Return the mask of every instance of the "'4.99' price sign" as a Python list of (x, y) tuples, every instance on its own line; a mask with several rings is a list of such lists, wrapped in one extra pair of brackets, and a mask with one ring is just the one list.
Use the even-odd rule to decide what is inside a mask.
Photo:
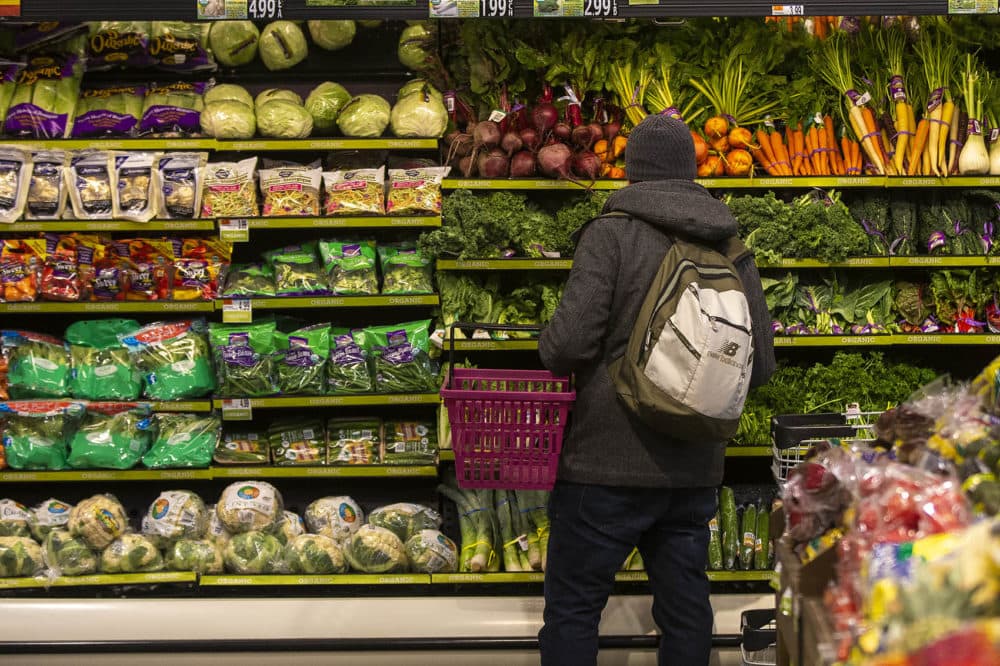
[(249, 0), (248, 11), (250, 19), (279, 19), (283, 18), (282, 9), (282, 0)]

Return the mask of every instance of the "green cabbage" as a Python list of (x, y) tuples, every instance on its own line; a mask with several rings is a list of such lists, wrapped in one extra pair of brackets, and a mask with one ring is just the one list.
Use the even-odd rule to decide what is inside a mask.
[(235, 535), (226, 545), (224, 551), (224, 559), (226, 568), (229, 572), (239, 574), (271, 574), (280, 572), (283, 564), (283, 550), (280, 541), (272, 535), (258, 531), (253, 531)]
[(128, 520), (124, 508), (113, 495), (95, 495), (78, 503), (70, 512), (68, 527), (71, 534), (82, 539), (90, 547), (95, 550), (103, 550), (113, 541), (128, 530)]
[(259, 111), (260, 107), (267, 102), (275, 100), (287, 100), (301, 106), (303, 103), (301, 96), (291, 90), (271, 88), (265, 90), (258, 94), (254, 101), (255, 111)]
[(407, 557), (403, 542), (390, 530), (372, 525), (363, 525), (349, 540), (345, 549), (345, 555), (352, 568), (358, 572), (374, 574), (393, 573), (405, 571), (407, 566)]
[(283, 500), (279, 491), (269, 483), (254, 481), (241, 481), (229, 485), (222, 493), (216, 507), (218, 518), (226, 530), (232, 534), (261, 530), (272, 531), (277, 529), (283, 516)]
[(285, 561), (291, 573), (296, 574), (339, 574), (346, 573), (348, 568), (344, 555), (339, 545), (334, 540), (327, 536), (311, 534), (305, 534), (294, 538), (286, 547), (284, 553)]
[(31, 522), (31, 516), (27, 507), (16, 501), (9, 499), (0, 499), (0, 536), (31, 537), (31, 531), (30, 526)]
[(150, 506), (142, 519), (142, 533), (149, 538), (160, 548), (180, 539), (200, 539), (207, 533), (209, 518), (208, 510), (201, 498), (193, 492), (185, 490), (163, 491)]
[(305, 102), (305, 107), (312, 117), (314, 127), (322, 131), (332, 131), (336, 126), (336, 120), (342, 109), (352, 99), (350, 94), (342, 85), (332, 82), (323, 82), (311, 91)]
[(76, 576), (93, 574), (98, 571), (98, 557), (87, 545), (83, 540), (72, 536), (67, 530), (57, 529), (50, 532), (44, 541), (44, 549), (46, 561), (56, 574), (62, 576)]
[(257, 110), (257, 125), (262, 137), (290, 139), (305, 138), (311, 134), (313, 127), (313, 119), (309, 112), (304, 107), (287, 100), (272, 100), (259, 106)]
[(383, 20), (358, 20), (357, 23), (360, 27), (367, 29), (372, 29), (380, 27), (383, 23)]
[(304, 60), (308, 52), (307, 43), (304, 34), (299, 26), (291, 21), (282, 20), (269, 23), (264, 29), (260, 37), (258, 46), (261, 59), (268, 70), (274, 71), (291, 68)]
[[(397, 93), (397, 99), (400, 99), (408, 95), (419, 92), (425, 92), (435, 98), (443, 102), (443, 96), (441, 92), (427, 81), (424, 79), (419, 78), (411, 80), (402, 86)], [(208, 100), (208, 96), (206, 93), (206, 103)]]
[(245, 65), (253, 61), (257, 53), (260, 33), (256, 26), (250, 21), (237, 21), (225, 20), (212, 23), (209, 35), (209, 44), (218, 62), (224, 66), (233, 67)]
[(0, 537), (0, 578), (11, 577), (26, 577), (38, 575), (44, 571), (45, 565), (44, 558), (40, 546), (34, 541), (27, 537), (9, 537)]
[(337, 119), (337, 124), (342, 133), (349, 137), (376, 138), (382, 136), (390, 121), (391, 108), (388, 102), (382, 97), (372, 94), (364, 94), (355, 97), (343, 108)]
[(458, 555), (456, 543), (437, 530), (428, 529), (417, 532), (405, 542), (405, 548), (410, 567), (415, 572), (432, 574), (441, 573), (453, 573), (457, 571)]
[(356, 25), (354, 20), (310, 20), (307, 25), (313, 41), (320, 48), (331, 51), (339, 50), (351, 44), (356, 32)]
[(245, 139), (252, 138), (256, 131), (256, 120), (253, 108), (243, 103), (232, 100), (224, 100), (207, 104), (201, 113), (200, 122), (203, 131), (210, 136), (220, 139)]
[(391, 130), (398, 137), (405, 137), (438, 138), (444, 135), (449, 120), (448, 113), (441, 99), (435, 97), (429, 92), (415, 92), (400, 98), (392, 109), (390, 118)]
[(422, 22), (418, 22), (404, 29), (400, 37), (397, 54), (400, 62), (406, 68), (415, 72), (428, 71), (436, 59), (434, 50), (436, 46), (437, 36), (435, 29), (429, 24)]
[(100, 569), (102, 573), (110, 574), (125, 573), (144, 573), (162, 570), (164, 566), (163, 558), (159, 550), (151, 540), (140, 534), (129, 533), (123, 535), (114, 541), (102, 552), (100, 560)]
[(244, 87), (236, 84), (217, 84), (204, 93), (203, 100), (206, 106), (214, 102), (229, 101), (233, 101), (240, 102), (252, 108), (255, 106), (254, 98)]
[(224, 569), (222, 547), (213, 541), (207, 540), (181, 539), (168, 548), (165, 554), (165, 564), (168, 569), (176, 571), (191, 571), (201, 574), (221, 574)]
[(328, 536), (338, 541), (342, 541), (358, 530), (364, 521), (364, 515), (362, 509), (352, 498), (344, 496), (318, 498), (307, 507), (304, 517), (306, 525), (309, 531), (313, 533)]

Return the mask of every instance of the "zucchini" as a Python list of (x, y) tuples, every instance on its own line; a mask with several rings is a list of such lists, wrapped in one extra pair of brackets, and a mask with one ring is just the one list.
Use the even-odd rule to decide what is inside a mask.
[(718, 512), (711, 520), (709, 524), (710, 534), (708, 557), (708, 565), (710, 570), (719, 570), (723, 568), (722, 544), (719, 529), (719, 517)]
[(751, 504), (744, 508), (742, 518), (742, 542), (740, 550), (740, 567), (744, 570), (749, 570), (753, 568), (754, 560), (754, 553), (756, 544), (757, 514), (757, 509), (755, 505)]
[(770, 513), (761, 507), (757, 516), (756, 539), (754, 561), (754, 568), (758, 570), (767, 570), (769, 563), (770, 539)]
[(739, 529), (734, 495), (731, 488), (723, 487), (720, 493), (720, 507), (719, 512), (722, 537), (722, 557), (724, 569), (731, 570), (735, 568), (739, 549)]

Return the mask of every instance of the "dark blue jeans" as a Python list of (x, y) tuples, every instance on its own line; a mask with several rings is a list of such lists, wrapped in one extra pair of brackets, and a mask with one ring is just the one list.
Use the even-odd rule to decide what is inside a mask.
[(549, 502), (551, 530), (546, 563), (544, 626), (539, 635), (542, 666), (595, 666), (598, 652), (598, 624), (614, 584), (615, 575), (633, 549), (638, 546), (646, 567), (653, 595), (652, 615), (662, 635), (658, 660), (660, 666), (707, 666), (710, 658), (713, 623), (709, 583), (705, 572), (709, 537), (708, 523), (716, 510), (716, 489), (659, 489), (614, 487), (557, 482)]

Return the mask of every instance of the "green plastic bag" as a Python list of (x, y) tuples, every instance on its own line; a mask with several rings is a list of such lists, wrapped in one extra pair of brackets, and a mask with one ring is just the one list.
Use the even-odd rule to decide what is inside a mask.
[(350, 329), (335, 329), (331, 331), (331, 348), (327, 368), (328, 389), (330, 394), (356, 394), (374, 392), (374, 384), (368, 351), (361, 347)]
[(262, 264), (253, 263), (247, 264), (232, 265), (228, 275), (225, 287), (222, 296), (227, 297), (244, 296), (248, 297), (255, 296), (274, 296), (275, 292), (273, 271), (269, 264)]
[(378, 251), (382, 268), (383, 280), (382, 294), (433, 294), (432, 267), (431, 259), (425, 256), (411, 244), (379, 246)]
[(336, 295), (377, 295), (379, 291), (376, 261), (376, 245), (374, 241), (319, 241), (319, 250), (324, 266), (330, 278), (330, 287)]
[(138, 403), (89, 403), (81, 424), (71, 439), (68, 465), (75, 469), (130, 469), (137, 464), (152, 443), (155, 425), (150, 405)]
[(316, 324), (287, 333), (279, 331), (275, 333), (274, 339), (277, 350), (274, 356), (275, 367), (278, 390), (282, 394), (317, 395), (324, 393), (326, 376), (326, 365), (330, 350), (330, 324)]
[(143, 464), (149, 468), (169, 468), (206, 467), (211, 463), (212, 457), (221, 435), (221, 421), (217, 415), (167, 414), (155, 415), (158, 427), (158, 433), (152, 447), (142, 458)]
[(438, 440), (435, 423), (428, 421), (411, 421), (393, 420), (384, 422), (383, 431), (383, 442), (384, 450), (382, 463), (393, 465), (437, 465), (438, 447)]
[(13, 401), (0, 403), (0, 442), (5, 449), (7, 464), (14, 470), (61, 470), (66, 468), (68, 441), (84, 414), (85, 408), (82, 403), (66, 401), (46, 402)]
[(167, 401), (203, 397), (215, 389), (215, 378), (208, 344), (204, 334), (206, 328), (204, 320), (190, 320), (170, 323), (158, 322), (147, 325), (132, 334), (119, 337), (144, 375), (146, 397), (153, 400)]
[(292, 465), (321, 465), (327, 462), (327, 441), (322, 422), (315, 420), (299, 420), (293, 421), (275, 422), (268, 429), (269, 446), (274, 464), (283, 466)]
[(106, 319), (74, 322), (66, 330), (66, 337), (72, 362), (72, 371), (68, 390), (75, 399), (132, 401), (140, 397), (142, 386), (142, 375), (125, 346), (120, 342), (120, 336), (126, 336), (140, 329), (138, 322), (128, 319)]
[(62, 341), (52, 336), (25, 331), (2, 331), (3, 351), (8, 361), (8, 382), (10, 395), (12, 399), (33, 398), (56, 398), (68, 396), (71, 370), (70, 358), (65, 345)]
[(301, 296), (328, 295), (332, 293), (328, 285), (328, 280), (324, 274), (316, 253), (316, 243), (311, 242), (300, 245), (295, 245), (267, 252), (263, 255), (273, 270), (276, 296)]
[(276, 323), (272, 317), (250, 324), (221, 324), (213, 322), (209, 324), (209, 338), (213, 349), (217, 375), (219, 395), (229, 397), (256, 397), (274, 394), (277, 390), (274, 378), (274, 360)]
[(383, 393), (409, 393), (436, 392), (440, 388), (435, 367), (429, 356), (429, 333), (430, 319), (401, 324), (366, 328), (361, 331), (362, 346), (373, 354), (376, 391)]

